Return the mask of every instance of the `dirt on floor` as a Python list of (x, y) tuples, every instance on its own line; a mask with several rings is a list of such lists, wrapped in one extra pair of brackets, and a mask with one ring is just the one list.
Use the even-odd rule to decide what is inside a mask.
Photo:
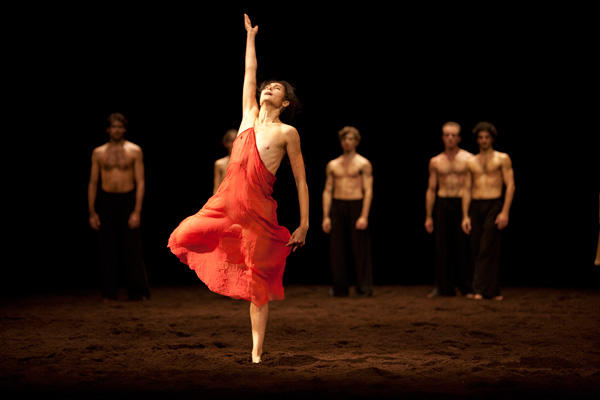
[(1, 300), (0, 387), (4, 395), (21, 396), (28, 394), (65, 398), (115, 398), (124, 395), (141, 395), (145, 398), (287, 398), (506, 398), (594, 398), (600, 394), (600, 291), (589, 290), (536, 288), (505, 288), (505, 301), (425, 297), (431, 288), (422, 286), (377, 286), (372, 298), (330, 298), (325, 286), (287, 286), (285, 301), (272, 302), (262, 365), (250, 363), (251, 340), (248, 302), (215, 295), (201, 285), (190, 286), (153, 288), (151, 300), (103, 303), (95, 291), (67, 292)]

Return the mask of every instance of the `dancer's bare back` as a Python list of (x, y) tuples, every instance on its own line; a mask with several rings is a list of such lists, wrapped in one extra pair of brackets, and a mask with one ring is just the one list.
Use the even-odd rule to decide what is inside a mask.
[(226, 172), (230, 157), (231, 156), (226, 156), (215, 161), (214, 166), (214, 176), (213, 195), (217, 191), (220, 185), (226, 176)]

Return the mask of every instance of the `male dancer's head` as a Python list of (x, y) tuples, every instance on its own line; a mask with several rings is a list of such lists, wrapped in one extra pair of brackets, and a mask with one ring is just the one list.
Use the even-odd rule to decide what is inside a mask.
[(127, 126), (128, 122), (124, 115), (120, 113), (111, 113), (107, 118), (107, 126), (106, 131), (109, 135), (110, 141), (115, 142), (119, 142), (124, 140), (124, 136), (127, 131)]
[(442, 139), (446, 151), (452, 151), (457, 149), (459, 144), (461, 140), (461, 125), (453, 121), (449, 121), (444, 123), (442, 127)]
[(497, 137), (497, 131), (496, 127), (492, 124), (486, 121), (477, 123), (472, 132), (474, 136), (475, 136), (481, 152), (485, 152), (493, 150), (493, 144)]
[(350, 154), (355, 152), (357, 147), (360, 142), (361, 138), (360, 133), (356, 127), (350, 126), (346, 126), (338, 132), (339, 139), (342, 149), (345, 154)]
[(235, 139), (237, 134), (237, 130), (233, 129), (229, 129), (225, 134), (222, 139), (222, 143), (225, 148), (227, 149), (229, 155), (230, 154), (233, 146), (233, 143)]

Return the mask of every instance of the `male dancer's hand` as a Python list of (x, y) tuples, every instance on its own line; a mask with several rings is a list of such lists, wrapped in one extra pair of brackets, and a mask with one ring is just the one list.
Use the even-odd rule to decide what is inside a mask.
[(463, 230), (466, 234), (470, 234), (471, 230), (471, 221), (469, 217), (464, 217), (466, 218), (463, 218), (462, 224), (461, 226)]
[(434, 229), (433, 220), (431, 217), (427, 217), (424, 225), (425, 227), (426, 232), (430, 234), (432, 233)]
[(89, 223), (92, 229), (97, 230), (101, 229), (100, 228), (101, 222), (100, 224), (100, 219), (97, 213), (93, 212), (95, 213), (91, 213), (89, 219)]
[(508, 221), (509, 219), (507, 214), (501, 212), (497, 217), (495, 221), (495, 225), (496, 224), (498, 229), (501, 230), (505, 228), (508, 224)]
[(331, 219), (329, 218), (324, 218), (322, 224), (322, 228), (325, 233), (328, 234), (331, 232)]
[(135, 212), (133, 212), (130, 216), (128, 221), (128, 225), (130, 229), (135, 229), (140, 227), (140, 214)]
[(286, 246), (290, 247), (291, 245), (292, 249), (292, 252), (294, 252), (299, 248), (303, 246), (304, 246), (306, 240), (306, 236), (308, 228), (300, 227), (298, 227), (291, 236)]
[(359, 217), (356, 222), (355, 224), (355, 228), (358, 230), (366, 230), (368, 226), (368, 219), (365, 217)]

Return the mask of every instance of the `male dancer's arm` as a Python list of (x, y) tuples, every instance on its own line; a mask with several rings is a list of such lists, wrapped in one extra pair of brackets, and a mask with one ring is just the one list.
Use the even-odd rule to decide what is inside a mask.
[(509, 212), (515, 192), (514, 173), (511, 160), (509, 156), (505, 155), (503, 158), (501, 170), (503, 179), (506, 186), (505, 197), (503, 207), (501, 211), (496, 218), (495, 223), (499, 229), (504, 229), (508, 225), (509, 219)]
[(300, 138), (296, 129), (292, 127), (287, 134), (288, 138), (286, 146), (286, 151), (288, 155), (295, 180), (298, 194), (300, 217), (300, 222), (299, 226), (293, 233), (286, 246), (292, 246), (292, 252), (305, 244), (306, 236), (309, 226), (309, 195), (306, 180), (305, 168), (303, 158), (301, 151)]
[(461, 225), (463, 230), (466, 234), (470, 234), (471, 230), (471, 221), (469, 215), (469, 211), (472, 194), (471, 195), (472, 185), (472, 174), (469, 168), (469, 164), (467, 162), (467, 169), (465, 177), (465, 186), (463, 191), (462, 202), (462, 208), (463, 220)]
[(255, 38), (258, 31), (258, 26), (252, 27), (250, 19), (248, 15), (244, 14), (245, 24), (245, 28), (247, 32), (247, 36), (245, 58), (245, 69), (242, 101), (243, 115), (240, 129), (240, 133), (253, 126), (256, 118), (258, 117), (259, 108), (256, 97), (257, 79), (256, 80), (257, 66), (257, 61), (255, 43)]
[(437, 173), (433, 164), (433, 158), (429, 163), (429, 172), (428, 187), (426, 191), (425, 202), (426, 214), (425, 227), (426, 231), (430, 234), (432, 233), (434, 228), (432, 215), (435, 202), (436, 198), (437, 180)]
[(361, 214), (357, 221), (355, 225), (356, 229), (361, 230), (367, 229), (368, 225), (368, 218), (372, 201), (373, 193), (373, 182), (372, 167), (371, 163), (367, 161), (361, 172), (362, 179), (363, 193), (363, 200)]
[(331, 231), (331, 224), (330, 213), (331, 205), (333, 190), (333, 183), (334, 177), (331, 168), (331, 162), (329, 162), (326, 167), (326, 181), (324, 190), (322, 196), (323, 215), (322, 228), (325, 233), (329, 234)]
[(135, 153), (134, 170), (134, 175), (136, 191), (136, 200), (134, 209), (129, 218), (128, 224), (130, 229), (140, 228), (141, 217), (141, 213), (143, 200), (145, 193), (145, 179), (143, 158), (143, 154), (141, 148)]
[(95, 230), (100, 230), (100, 219), (98, 215), (95, 210), (95, 203), (97, 195), (97, 190), (99, 174), (99, 163), (97, 151), (98, 150), (94, 150), (92, 154), (91, 161), (91, 167), (90, 178), (88, 186), (88, 199), (89, 221), (90, 226)]

